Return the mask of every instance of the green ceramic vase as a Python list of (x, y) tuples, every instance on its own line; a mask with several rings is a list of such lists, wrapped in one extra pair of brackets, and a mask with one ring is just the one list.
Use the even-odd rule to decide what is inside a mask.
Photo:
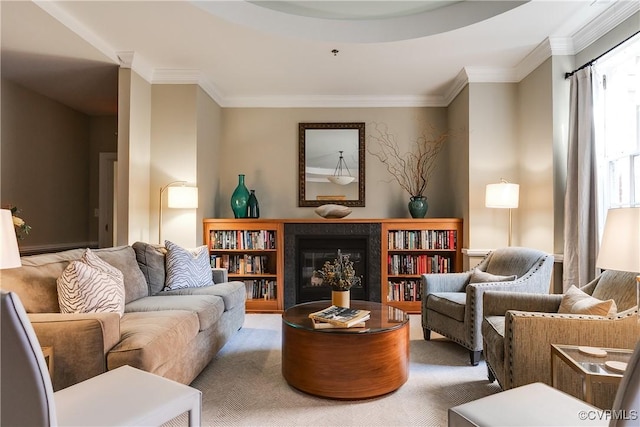
[(412, 218), (425, 218), (428, 208), (427, 198), (423, 196), (412, 196), (409, 201), (408, 206), (409, 211)]

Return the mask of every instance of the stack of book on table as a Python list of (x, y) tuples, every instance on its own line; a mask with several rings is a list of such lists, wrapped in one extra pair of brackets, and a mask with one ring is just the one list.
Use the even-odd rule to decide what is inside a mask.
[(365, 321), (370, 318), (370, 311), (366, 310), (361, 310), (335, 306), (333, 305), (325, 309), (309, 314), (309, 316), (315, 329), (339, 328), (365, 327)]

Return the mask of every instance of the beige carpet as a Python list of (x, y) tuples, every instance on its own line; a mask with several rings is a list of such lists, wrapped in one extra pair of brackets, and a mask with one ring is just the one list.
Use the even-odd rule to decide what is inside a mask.
[[(497, 385), (488, 383), (484, 361), (474, 368), (468, 364), (468, 352), (458, 345), (437, 336), (429, 342), (423, 340), (419, 316), (411, 315), (410, 372), (408, 381), (397, 391), (383, 397), (359, 401), (338, 401), (314, 397), (291, 388), (283, 379), (281, 373), (281, 316), (274, 314), (248, 314), (244, 327), (225, 345), (218, 355), (191, 385), (203, 391), (203, 405), (202, 424), (209, 426), (447, 426), (447, 408), (500, 391)], [(185, 421), (177, 419), (167, 425), (184, 425)]]

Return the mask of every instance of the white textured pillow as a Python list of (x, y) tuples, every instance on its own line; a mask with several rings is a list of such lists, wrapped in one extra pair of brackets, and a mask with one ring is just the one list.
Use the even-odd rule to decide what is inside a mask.
[(617, 314), (617, 307), (615, 301), (611, 299), (604, 301), (595, 298), (585, 293), (574, 285), (572, 285), (564, 294), (559, 308), (558, 313), (580, 314), (605, 316)]
[(121, 316), (124, 312), (125, 294), (123, 274), (120, 270), (112, 266), (87, 249), (80, 260), (70, 262), (57, 281), (58, 300), (61, 313), (82, 313), (115, 312)]
[(324, 218), (341, 218), (345, 217), (353, 211), (349, 207), (341, 205), (333, 204), (326, 204), (318, 207), (314, 210), (316, 214)]
[(207, 286), (213, 284), (209, 254), (207, 246), (203, 246), (193, 249), (185, 249), (174, 243), (169, 241), (165, 241), (165, 245), (167, 252), (165, 259), (165, 267), (166, 271), (165, 286), (164, 290), (172, 290), (186, 288)]

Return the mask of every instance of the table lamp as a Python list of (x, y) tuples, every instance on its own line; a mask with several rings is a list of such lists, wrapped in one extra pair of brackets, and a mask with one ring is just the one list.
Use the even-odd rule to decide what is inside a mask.
[(5, 269), (16, 268), (21, 266), (20, 256), (11, 211), (7, 209), (0, 209), (0, 269)]
[(486, 187), (485, 200), (485, 206), (489, 208), (504, 208), (509, 209), (509, 221), (508, 246), (511, 246), (512, 240), (512, 208), (518, 208), (519, 202), (519, 184), (510, 183), (503, 179), (502, 178), (500, 183), (492, 184), (488, 184)]
[[(598, 268), (640, 273), (640, 207), (631, 207), (629, 208), (619, 208), (609, 209), (607, 214), (601, 243), (596, 263)], [(638, 314), (638, 320), (640, 323), (640, 274), (636, 278), (636, 303), (639, 309)]]

